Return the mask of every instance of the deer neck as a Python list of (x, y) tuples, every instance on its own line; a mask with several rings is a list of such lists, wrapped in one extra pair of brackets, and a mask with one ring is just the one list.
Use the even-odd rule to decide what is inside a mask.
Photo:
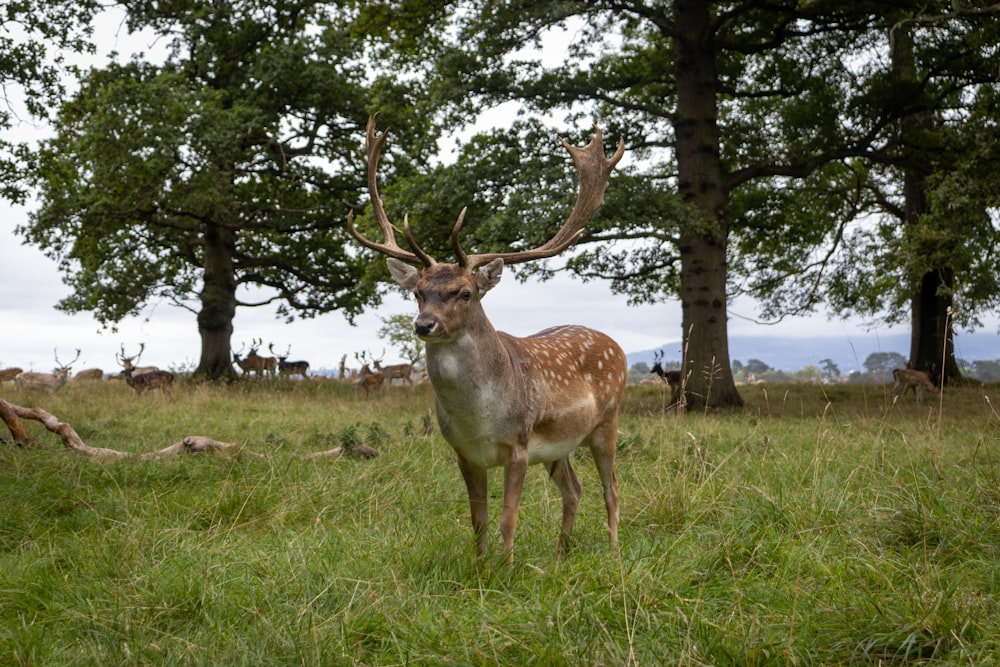
[(438, 342), (427, 341), (427, 371), (433, 387), (439, 398), (452, 397), (458, 400), (457, 404), (467, 404), (469, 400), (496, 400), (495, 393), (509, 390), (516, 366), (511, 347), (507, 342), (509, 336), (496, 331), (483, 313), (482, 317), (472, 318), (461, 334), (450, 340)]

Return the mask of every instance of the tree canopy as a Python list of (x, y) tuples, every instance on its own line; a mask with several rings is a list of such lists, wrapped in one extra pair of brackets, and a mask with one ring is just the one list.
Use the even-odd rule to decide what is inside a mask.
[[(98, 9), (98, 3), (91, 0), (57, 0), (48, 2), (8, 2), (0, 12), (0, 124), (0, 196), (14, 202), (22, 202), (26, 199), (25, 167), (31, 156), (28, 146), (8, 138), (7, 133), (22, 122), (46, 117), (51, 106), (63, 94), (64, 88), (62, 76), (70, 54), (92, 51), (90, 19)], [(18, 116), (21, 109), (31, 118)]]
[[(679, 0), (673, 3), (559, 2), (484, 2), (466, 23), (463, 41), (469, 47), (443, 64), (445, 76), (466, 83), (486, 105), (513, 98), (544, 114), (562, 108), (571, 122), (594, 113), (610, 135), (622, 134), (633, 156), (633, 169), (615, 177), (599, 222), (583, 240), (616, 239), (629, 242), (610, 255), (603, 246), (585, 250), (569, 265), (591, 276), (614, 276), (615, 285), (639, 300), (654, 300), (679, 294), (682, 304), (688, 406), (739, 404), (730, 366), (726, 307), (732, 282), (727, 270), (731, 236), (740, 230), (755, 201), (754, 192), (773, 194), (777, 187), (794, 192), (813, 190), (805, 181), (845, 152), (852, 141), (837, 123), (844, 83), (850, 78), (841, 59), (858, 30), (872, 20), (868, 14), (846, 12), (826, 3), (708, 3)], [(543, 31), (571, 27), (569, 59), (552, 64), (519, 56)], [(822, 242), (833, 200), (793, 194), (811, 203), (811, 238)], [(508, 229), (519, 229), (516, 214), (507, 218)], [(805, 234), (801, 224), (788, 233)], [(463, 97), (461, 107), (474, 103)]]
[(124, 64), (111, 64), (83, 73), (78, 91), (58, 107), (54, 137), (41, 145), (36, 172), (41, 204), (22, 233), (56, 259), (73, 292), (58, 305), (71, 312), (87, 309), (108, 325), (137, 312), (150, 300), (165, 299), (196, 311), (203, 344), (197, 374), (213, 378), (232, 375), (230, 340), (236, 307), (275, 304), (277, 314), (289, 319), (337, 310), (351, 317), (378, 300), (377, 282), (369, 277), (369, 262), (356, 251), (343, 226), (347, 212), (361, 202), (365, 174), (361, 140), (368, 114), (379, 109), (398, 127), (410, 154), (421, 155), (433, 135), (433, 124), (423, 123), (418, 82), (371, 68), (376, 43), (364, 28), (370, 20), (351, 3), (333, 4), (302, 0), (276, 3), (241, 0), (230, 2), (126, 3), (129, 27), (151, 29), (169, 40), (169, 53), (163, 62), (151, 62), (139, 56)]

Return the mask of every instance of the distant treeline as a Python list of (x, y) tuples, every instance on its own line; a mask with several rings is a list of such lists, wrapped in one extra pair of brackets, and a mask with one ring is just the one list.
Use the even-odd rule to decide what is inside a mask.
[[(745, 363), (739, 360), (732, 361), (732, 372), (735, 381), (739, 383), (770, 382), (774, 383), (811, 382), (887, 383), (892, 381), (892, 369), (906, 367), (907, 359), (904, 355), (894, 352), (877, 352), (869, 355), (863, 364), (863, 370), (844, 373), (835, 362), (829, 359), (820, 360), (814, 365), (808, 365), (796, 371), (787, 371), (776, 369), (760, 359), (751, 359)], [(959, 359), (958, 364), (964, 377), (988, 383), (1000, 382), (1000, 359), (967, 361)], [(637, 383), (650, 376), (651, 368), (646, 362), (636, 362), (629, 371), (629, 383)], [(677, 361), (663, 365), (666, 370), (679, 369)]]

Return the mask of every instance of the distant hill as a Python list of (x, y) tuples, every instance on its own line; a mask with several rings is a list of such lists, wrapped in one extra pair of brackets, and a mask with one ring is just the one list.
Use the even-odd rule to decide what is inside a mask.
[[(831, 359), (844, 374), (863, 369), (863, 363), (870, 354), (878, 352), (896, 352), (905, 357), (909, 355), (910, 337), (909, 332), (877, 335), (863, 334), (852, 336), (811, 337), (735, 336), (730, 339), (730, 358), (745, 363), (751, 359), (757, 359), (778, 370), (795, 371), (810, 365), (819, 366), (822, 359)], [(1000, 335), (984, 332), (960, 333), (956, 337), (957, 356), (964, 361), (989, 360), (1000, 360)], [(680, 342), (671, 342), (661, 347), (627, 354), (629, 367), (641, 361), (652, 367), (655, 352), (663, 349), (665, 362), (679, 361), (681, 357)]]

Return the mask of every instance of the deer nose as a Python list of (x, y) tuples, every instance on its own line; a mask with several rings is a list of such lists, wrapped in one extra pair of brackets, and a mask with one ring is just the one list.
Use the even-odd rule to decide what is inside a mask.
[(413, 323), (413, 329), (416, 335), (421, 336), (429, 336), (437, 328), (438, 320), (432, 315), (424, 313), (420, 313), (415, 319)]

